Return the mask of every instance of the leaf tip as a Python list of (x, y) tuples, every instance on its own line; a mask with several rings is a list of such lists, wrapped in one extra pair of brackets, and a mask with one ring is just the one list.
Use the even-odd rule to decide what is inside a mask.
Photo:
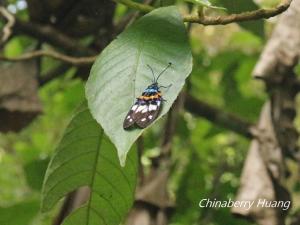
[(121, 153), (120, 155), (119, 153), (119, 159), (121, 167), (125, 167), (126, 161), (126, 154), (125, 153)]

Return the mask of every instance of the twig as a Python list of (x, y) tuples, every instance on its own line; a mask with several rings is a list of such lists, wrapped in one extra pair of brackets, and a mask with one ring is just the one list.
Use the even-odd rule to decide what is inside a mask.
[(13, 62), (20, 61), (28, 60), (44, 56), (49, 57), (74, 65), (78, 66), (79, 65), (88, 65), (92, 64), (95, 60), (97, 56), (78, 57), (74, 57), (62, 54), (53, 50), (36, 50), (38, 51), (34, 51), (26, 53), (18, 57), (9, 57), (1, 55), (0, 56), (0, 60)]
[(1, 6), (0, 9), (0, 13), (7, 21), (7, 22), (2, 31), (3, 33), (1, 39), (0, 45), (2, 45), (8, 40), (12, 33), (12, 27), (13, 27), (15, 23), (15, 19), (13, 15), (10, 13), (8, 11), (5, 7)]
[[(260, 9), (247, 12), (242, 12), (242, 13), (226, 15), (224, 16), (210, 17), (195, 15), (187, 15), (183, 16), (183, 21), (185, 22), (202, 24), (203, 25), (224, 25), (235, 22), (240, 22), (253, 20), (266, 19), (280, 14), (289, 8), (290, 5), (292, 0), (284, 0), (283, 3), (279, 4), (277, 7), (269, 9)], [(147, 5), (134, 2), (130, 0), (113, 0), (116, 2), (126, 5), (131, 8), (147, 13), (155, 9), (154, 7)]]
[(210, 17), (200, 17), (197, 15), (188, 15), (184, 17), (184, 22), (199, 23), (199, 24), (208, 25), (224, 25), (235, 22), (240, 22), (253, 20), (266, 19), (273, 17), (280, 14), (289, 8), (291, 1), (287, 1), (284, 3), (280, 4), (276, 7), (272, 9), (260, 9), (252, 11), (239, 13), (240, 14), (232, 14), (224, 16)]
[[(122, 32), (125, 28), (131, 24), (138, 18), (142, 15), (141, 11), (136, 11), (124, 16), (122, 20), (117, 24), (115, 26), (115, 32), (114, 30), (115, 36)], [(143, 0), (143, 4), (147, 5), (151, 5), (152, 4), (154, 0)]]

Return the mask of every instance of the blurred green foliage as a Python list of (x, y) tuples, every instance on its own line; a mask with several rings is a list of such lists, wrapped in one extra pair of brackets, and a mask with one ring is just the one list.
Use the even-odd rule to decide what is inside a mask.
[[(39, 215), (39, 208), (40, 190), (46, 165), (71, 117), (73, 111), (84, 98), (84, 82), (73, 77), (76, 71), (74, 68), (39, 89), (39, 95), (43, 105), (43, 113), (29, 126), (19, 133), (0, 134), (0, 225), (49, 225), (60, 206), (48, 214)], [(249, 141), (238, 135), (217, 126), (203, 119), (185, 112), (180, 115), (174, 140), (172, 158), (174, 166), (169, 186), (170, 193), (177, 205), (170, 224), (177, 225), (210, 224), (250, 225), (251, 223), (236, 219), (229, 213), (229, 209), (211, 209), (199, 208), (198, 204), (200, 199), (208, 196), (221, 199), (234, 198), (238, 187), (241, 170), (247, 151)], [(193, 50), (194, 62), (194, 68), (186, 86), (187, 90), (196, 97), (220, 108), (225, 111), (232, 112), (253, 122), (257, 120), (261, 106), (266, 98), (263, 85), (258, 81), (252, 80), (251, 73), (266, 40), (264, 34), (264, 21), (257, 21), (239, 26), (235, 24), (221, 27), (204, 27), (196, 25), (192, 25), (190, 33), (190, 42)], [(164, 120), (144, 134), (145, 153), (142, 160), (146, 170), (149, 165), (149, 158), (157, 153)], [(34, 40), (19, 36), (10, 40), (5, 49), (5, 53), (9, 56), (16, 56), (36, 44)], [(258, 7), (251, 1), (234, 1), (216, 0), (212, 4), (225, 6), (229, 12), (248, 10)], [(128, 14), (128, 8), (118, 5), (114, 21), (118, 21)], [(57, 64), (55, 60), (45, 59), (43, 63), (42, 71), (47, 71)], [(28, 18), (26, 9), (18, 10), (18, 16), (24, 19)], [(265, 5), (274, 5), (274, 1), (265, 0)], [(10, 1), (12, 7), (17, 5), (18, 1)], [(293, 188), (299, 192), (299, 183)], [(296, 122), (299, 128), (300, 121), (299, 117)]]
[[(9, 133), (9, 134), (1, 134), (0, 139), (0, 171), (6, 171), (0, 174), (0, 224), (7, 225), (14, 225), (20, 224), (29, 225), (50, 225), (57, 209), (47, 215), (39, 215), (40, 195), (40, 191), (48, 161), (56, 146), (60, 139), (65, 127), (69, 121), (74, 110), (84, 98), (84, 83), (80, 80), (69, 77), (56, 80), (48, 84), (41, 88), (39, 93), (43, 106), (43, 114), (38, 117), (31, 125), (18, 134)], [(22, 214), (18, 216), (19, 220), (13, 220), (8, 224), (9, 218), (8, 213), (11, 209), (14, 216), (13, 211), (17, 209), (21, 211), (22, 207), (31, 207), (24, 215), (23, 222), (19, 223)], [(7, 216), (1, 216), (2, 214)]]

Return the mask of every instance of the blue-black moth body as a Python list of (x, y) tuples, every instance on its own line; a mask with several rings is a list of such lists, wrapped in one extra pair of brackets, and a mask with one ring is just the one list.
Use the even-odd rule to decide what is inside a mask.
[(155, 120), (159, 114), (162, 104), (164, 100), (161, 93), (160, 88), (165, 86), (159, 86), (158, 82), (158, 78), (171, 66), (170, 62), (167, 67), (155, 78), (152, 68), (148, 66), (151, 70), (154, 78), (152, 84), (147, 87), (142, 94), (142, 95), (137, 98), (136, 101), (129, 111), (124, 120), (123, 125), (123, 129), (128, 129), (132, 127), (136, 124), (140, 128), (145, 128), (151, 124)]

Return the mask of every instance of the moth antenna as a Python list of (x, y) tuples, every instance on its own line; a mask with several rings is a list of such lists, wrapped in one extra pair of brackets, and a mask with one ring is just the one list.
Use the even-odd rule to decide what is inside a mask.
[(153, 77), (153, 82), (155, 82), (155, 76), (153, 70), (150, 66), (150, 65), (147, 64), (147, 65), (150, 69), (152, 73)]
[(172, 64), (170, 61), (167, 66), (158, 76), (155, 81), (156, 82), (157, 82), (160, 76), (169, 68)]
[(161, 88), (169, 88), (173, 85), (171, 84), (167, 86), (162, 86), (162, 85), (158, 87)]

